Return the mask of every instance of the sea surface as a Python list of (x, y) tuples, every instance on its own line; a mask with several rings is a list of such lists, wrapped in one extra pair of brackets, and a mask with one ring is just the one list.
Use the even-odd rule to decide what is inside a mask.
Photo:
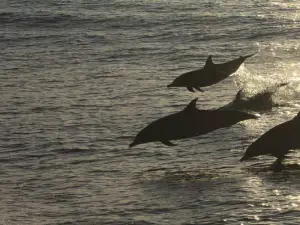
[[(300, 2), (277, 0), (189, 0), (183, 1), (173, 0), (5, 0), (0, 2), (0, 219), (0, 225), (67, 225), (72, 224), (95, 225), (139, 225), (268, 224), (300, 224), (300, 152), (294, 151), (285, 162), (286, 169), (281, 172), (272, 172), (269, 167), (275, 159), (266, 155), (244, 163), (239, 161), (248, 145), (270, 128), (294, 117), (300, 109)], [(128, 149), (128, 146), (138, 131), (154, 120), (181, 110), (194, 98), (199, 98), (196, 106), (200, 109), (214, 109), (229, 103), (241, 87), (250, 94), (256, 93), (279, 82), (291, 82), (274, 93), (274, 100), (283, 104), (267, 112), (257, 112), (261, 117), (256, 120), (250, 120), (194, 138), (174, 141), (179, 146), (167, 147), (160, 143), (149, 143)], [(208, 55), (213, 55), (213, 62), (220, 63), (254, 52), (259, 52), (247, 60), (234, 75), (215, 85), (204, 88), (205, 92), (190, 92), (183, 88), (167, 88), (174, 78), (185, 72), (201, 68), (204, 64)]]

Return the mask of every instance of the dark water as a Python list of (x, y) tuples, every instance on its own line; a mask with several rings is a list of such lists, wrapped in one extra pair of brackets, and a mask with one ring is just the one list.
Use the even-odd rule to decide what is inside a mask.
[[(279, 174), (268, 170), (273, 160), (270, 156), (245, 163), (238, 162), (247, 146), (266, 130), (293, 117), (299, 110), (299, 68), (300, 4), (296, 1), (212, 1), (155, 1), (53, 0), (47, 1), (11, 0), (0, 3), (1, 39), (0, 116), (0, 187), (1, 193), (0, 224), (139, 224), (143, 225), (166, 224), (178, 225), (215, 224), (300, 224), (300, 175), (299, 152), (295, 151), (286, 162), (288, 168)], [(167, 114), (181, 110), (192, 98), (199, 97), (198, 108), (206, 109), (219, 107), (231, 101), (240, 87), (251, 93), (255, 93), (269, 85), (290, 80), (289, 86), (279, 90), (275, 95), (276, 101), (284, 102), (284, 106), (263, 114), (259, 120), (243, 122), (227, 129), (222, 129), (196, 138), (177, 141), (178, 146), (170, 148), (158, 143), (151, 143), (128, 149), (128, 145), (138, 131), (150, 122)], [(256, 51), (260, 52), (245, 62), (235, 75), (214, 86), (205, 88), (205, 92), (191, 93), (184, 89), (167, 89), (166, 85), (180, 74), (203, 66), (207, 56), (213, 54), (213, 62), (222, 62)]]

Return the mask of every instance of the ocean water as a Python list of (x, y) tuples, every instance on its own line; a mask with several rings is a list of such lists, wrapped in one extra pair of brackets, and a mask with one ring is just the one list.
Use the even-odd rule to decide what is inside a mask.
[[(300, 152), (294, 151), (286, 162), (287, 168), (279, 173), (268, 170), (274, 158), (266, 156), (244, 163), (238, 162), (248, 145), (268, 129), (295, 116), (300, 108), (299, 49), (300, 23), (300, 5), (299, 1), (213, 0), (196, 1), (104, 0), (10, 0), (0, 2), (0, 43), (1, 49), (0, 72), (0, 225), (27, 224), (34, 225), (49, 224), (178, 225), (215, 224), (300, 224)], [(128, 145), (140, 129), (157, 118), (182, 110), (193, 98), (199, 97), (197, 105), (199, 109), (217, 108), (230, 102), (241, 87), (253, 94), (277, 82), (291, 82), (275, 94), (275, 100), (285, 104), (268, 112), (261, 113), (261, 119), (247, 121), (194, 138), (177, 141), (178, 146), (168, 148), (160, 143), (149, 143), (129, 149)], [(208, 55), (213, 55), (213, 61), (219, 63), (258, 51), (256, 55), (248, 59), (233, 76), (200, 92), (192, 93), (183, 88), (165, 88), (173, 79), (182, 73), (202, 67)]]

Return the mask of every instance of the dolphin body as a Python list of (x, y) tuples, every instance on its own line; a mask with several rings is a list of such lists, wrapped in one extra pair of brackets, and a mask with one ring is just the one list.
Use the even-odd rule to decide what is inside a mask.
[(185, 73), (179, 76), (170, 84), (166, 87), (186, 87), (189, 91), (194, 92), (194, 88), (199, 91), (204, 91), (200, 88), (215, 84), (223, 80), (238, 70), (241, 65), (247, 58), (251, 57), (256, 54), (256, 53), (244, 56), (241, 56), (238, 58), (224, 63), (218, 64), (213, 63), (211, 54), (207, 59), (205, 64), (203, 68)]
[(238, 91), (234, 100), (228, 104), (219, 108), (221, 110), (225, 109), (244, 110), (250, 110), (257, 111), (270, 110), (274, 107), (276, 107), (280, 105), (278, 104), (274, 104), (273, 100), (272, 99), (273, 94), (277, 91), (277, 89), (281, 87), (285, 86), (290, 83), (288, 82), (284, 82), (286, 83), (280, 83), (270, 89), (267, 89), (250, 97), (251, 98), (243, 98), (242, 95), (242, 89)]
[(258, 118), (254, 115), (243, 112), (232, 110), (200, 110), (196, 108), (196, 104), (198, 97), (189, 103), (182, 111), (166, 116), (155, 121), (151, 123), (139, 132), (136, 136), (134, 140), (129, 146), (130, 147), (149, 142), (159, 141), (168, 146), (174, 146), (175, 144), (171, 143), (170, 140), (175, 140), (193, 137), (198, 135), (205, 134), (220, 128), (228, 127), (237, 123), (244, 120)]
[(300, 130), (300, 111), (294, 118), (290, 120), (276, 126), (272, 128), (261, 136), (248, 147), (244, 155), (240, 160), (241, 161), (247, 160), (253, 157), (264, 155), (271, 155), (277, 158), (274, 164), (274, 169), (278, 170), (282, 170), (282, 162), (285, 156), (291, 149), (295, 149), (300, 148), (300, 140), (299, 136)]

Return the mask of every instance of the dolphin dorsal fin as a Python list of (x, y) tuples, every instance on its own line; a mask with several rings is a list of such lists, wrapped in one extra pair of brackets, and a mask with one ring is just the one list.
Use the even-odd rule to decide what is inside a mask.
[(212, 61), (212, 55), (209, 55), (207, 58), (204, 68), (210, 67), (214, 65), (214, 63)]
[(190, 102), (184, 109), (184, 111), (191, 111), (196, 109), (196, 103), (198, 99), (199, 98), (196, 98)]
[(242, 99), (242, 89), (240, 89), (236, 95), (236, 96), (235, 100), (238, 101)]

